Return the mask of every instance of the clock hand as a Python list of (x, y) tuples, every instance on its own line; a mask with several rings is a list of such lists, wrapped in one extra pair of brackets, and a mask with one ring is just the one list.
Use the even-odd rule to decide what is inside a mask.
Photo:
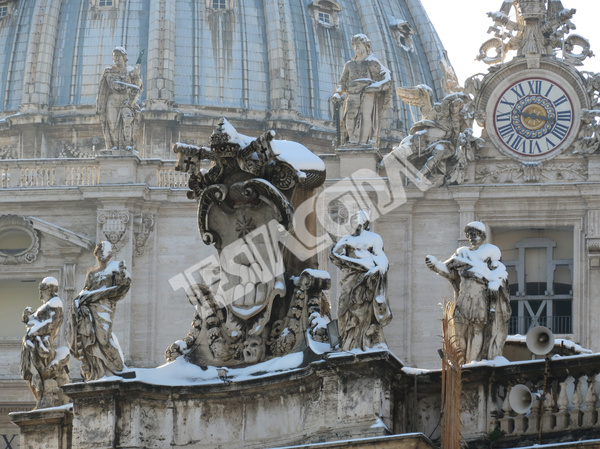
[(520, 115), (524, 117), (532, 119), (536, 119), (551, 122), (552, 122), (555, 120), (545, 116), (541, 116), (534, 113), (520, 112), (518, 112), (518, 115)]

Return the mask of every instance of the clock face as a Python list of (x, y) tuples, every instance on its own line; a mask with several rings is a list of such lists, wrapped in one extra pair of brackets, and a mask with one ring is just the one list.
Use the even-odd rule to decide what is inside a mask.
[(557, 153), (572, 141), (577, 131), (575, 125), (575, 110), (572, 96), (556, 82), (540, 77), (529, 77), (510, 84), (501, 94), (495, 104), (493, 111), (494, 131), (504, 150), (522, 160), (533, 160), (545, 158), (552, 154)]

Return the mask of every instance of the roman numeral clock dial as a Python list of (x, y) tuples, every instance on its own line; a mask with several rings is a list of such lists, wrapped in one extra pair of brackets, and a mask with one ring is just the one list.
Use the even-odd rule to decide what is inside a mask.
[(528, 77), (512, 83), (499, 94), (493, 108), (493, 139), (505, 153), (518, 159), (534, 161), (548, 158), (557, 154), (572, 142), (576, 133), (574, 96), (558, 83), (542, 77)]

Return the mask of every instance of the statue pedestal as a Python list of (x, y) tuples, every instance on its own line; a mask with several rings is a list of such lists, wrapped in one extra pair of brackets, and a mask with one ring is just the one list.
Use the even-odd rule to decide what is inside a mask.
[(10, 420), (20, 428), (20, 448), (71, 449), (72, 422), (73, 416), (71, 404), (53, 408), (35, 410), (28, 412), (14, 412), (10, 414)]
[[(72, 448), (84, 449), (146, 447), (151, 448), (264, 448), (343, 440), (381, 437), (402, 431), (402, 421), (394, 412), (399, 395), (396, 391), (406, 375), (401, 371), (402, 363), (387, 351), (357, 353), (332, 353), (312, 363), (300, 363), (300, 367), (276, 373), (268, 362), (264, 364), (264, 371), (243, 375), (242, 369), (229, 371), (229, 378), (220, 379), (190, 380), (184, 385), (159, 385), (148, 383), (151, 375), (164, 369), (136, 369), (137, 379), (119, 379), (115, 377), (88, 383), (69, 384), (63, 389), (73, 400)], [(178, 377), (163, 375), (165, 383), (177, 384), (192, 372), (203, 372), (200, 368), (186, 364), (181, 357), (174, 364)], [(34, 434), (25, 433), (22, 447), (35, 448), (44, 446), (29, 443)], [(301, 353), (295, 355), (302, 359)]]
[(346, 144), (340, 147), (336, 148), (335, 153), (339, 157), (340, 177), (342, 178), (351, 176), (360, 169), (367, 169), (377, 173), (378, 171), (378, 165), (382, 158), (378, 148), (371, 145)]

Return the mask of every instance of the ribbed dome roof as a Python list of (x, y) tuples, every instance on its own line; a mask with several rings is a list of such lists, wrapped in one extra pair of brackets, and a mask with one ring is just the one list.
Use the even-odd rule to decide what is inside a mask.
[[(145, 50), (141, 69), (145, 90), (141, 97), (147, 108), (173, 108), (191, 114), (200, 110), (230, 109), (242, 115), (265, 119), (276, 115), (327, 127), (331, 118), (329, 102), (345, 62), (353, 56), (350, 37), (362, 32), (372, 40), (374, 55), (392, 71), (394, 86), (429, 84), (441, 95), (439, 62), (443, 50), (419, 0), (345, 0), (339, 3), (325, 0), (9, 0), (8, 16), (0, 21), (0, 117), (24, 109), (23, 105), (39, 104), (53, 114), (95, 104), (99, 79), (105, 67), (111, 64), (111, 52), (117, 46), (127, 47), (130, 65), (134, 64), (141, 50)], [(413, 121), (412, 114), (400, 100), (394, 97), (388, 128), (405, 132)], [(410, 28), (417, 34), (410, 37)]]

